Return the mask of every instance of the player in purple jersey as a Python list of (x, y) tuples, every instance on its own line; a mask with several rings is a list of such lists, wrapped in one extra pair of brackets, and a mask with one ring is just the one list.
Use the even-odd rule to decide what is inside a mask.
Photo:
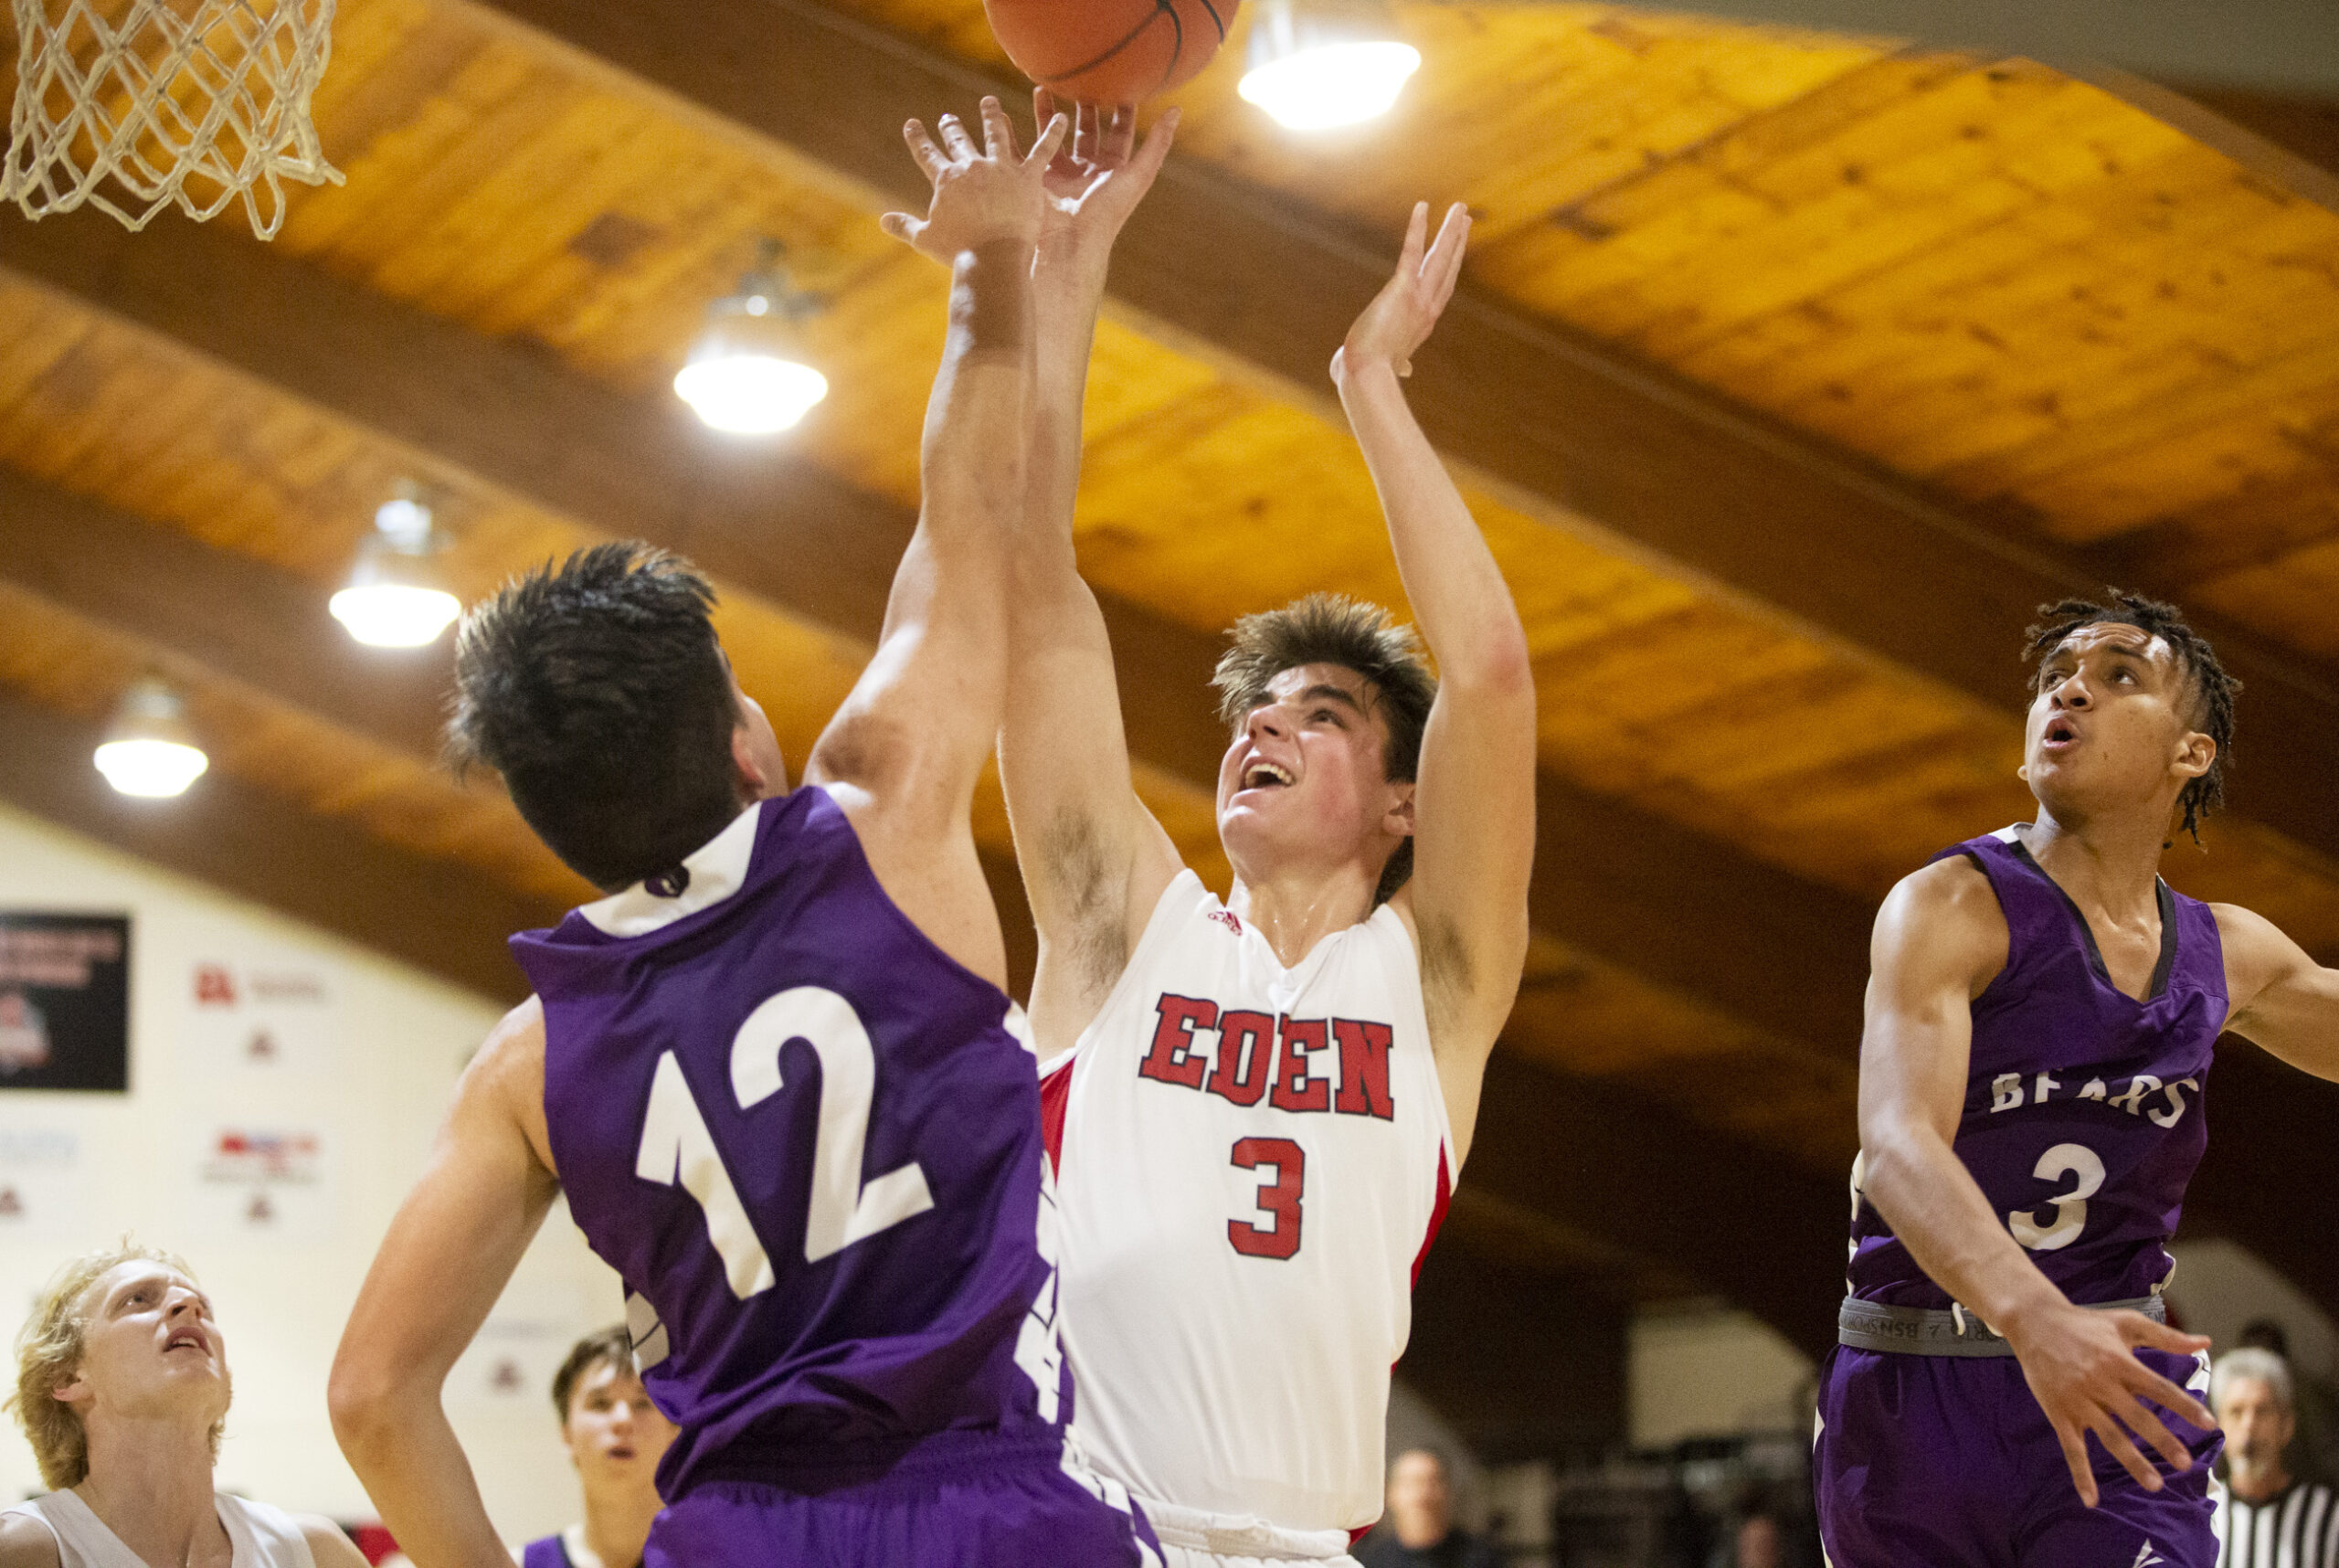
[(2310, 1073), (2339, 1079), (2339, 978), (2251, 912), (2174, 895), (2156, 873), (2176, 812), (2189, 832), (2220, 798), (2236, 685), (2172, 607), (2120, 594), (2048, 607), (2029, 647), (2037, 664), (2022, 771), (2040, 806), (2035, 821), (1956, 846), (1896, 886), (1877, 919), (1863, 1055), (1849, 1298), (1820, 1390), (1815, 1481), (1825, 1543), (1835, 1568), (2212, 1568), (2207, 1471), (2220, 1439), (2196, 1393), (2207, 1389), (2206, 1340), (2168, 1328), (2158, 1295), (2174, 1266), (2164, 1248), (2206, 1140), (2205, 1098), (2215, 1039), (2228, 1028)]
[(658, 1469), (666, 1507), (649, 1534), (645, 1566), (1139, 1564), (1150, 1557), (1140, 1521), (1067, 1455), (1068, 1389), (1056, 1343), (1053, 1250), (1033, 1055), (1004, 992), (1004, 943), (969, 831), (970, 801), (1004, 703), (1007, 525), (1021, 492), (1032, 341), (1031, 267), (1060, 121), (1021, 159), (998, 103), (985, 100), (983, 150), (952, 117), (908, 135), (935, 187), (929, 215), (886, 224), (953, 268), (949, 329), (924, 430), (922, 509), (872, 662), (814, 748), (794, 793), (763, 711), (736, 686), (708, 621), (713, 592), (684, 563), (633, 545), (603, 546), (515, 582), (467, 620), (458, 646), (457, 747), (496, 768), (539, 836), (609, 895), (513, 944), (537, 994), (500, 1023), (471, 1066), (423, 1177), (393, 1223), (343, 1339), (330, 1393), (337, 1434), (387, 1524), (421, 1568), (509, 1568), (439, 1399), (445, 1375), (492, 1307), (556, 1194), (627, 1286), (633, 1352), (650, 1395), (680, 1429)]

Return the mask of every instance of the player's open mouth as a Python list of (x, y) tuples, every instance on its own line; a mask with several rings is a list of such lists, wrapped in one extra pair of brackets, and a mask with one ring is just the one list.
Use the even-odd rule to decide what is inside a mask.
[(2065, 749), (2077, 743), (2079, 736), (2075, 726), (2068, 719), (2058, 718), (2049, 722), (2042, 737), (2042, 747), (2057, 750)]
[(1255, 760), (1247, 767), (1243, 775), (1241, 787), (1244, 790), (1288, 787), (1294, 782), (1292, 775), (1279, 765), (1263, 760)]
[(630, 1446), (617, 1445), (607, 1450), (608, 1457), (614, 1461), (630, 1461), (637, 1456), (635, 1450)]
[(191, 1349), (206, 1355), (208, 1351), (208, 1342), (199, 1330), (182, 1330), (174, 1332), (166, 1340), (164, 1351), (165, 1355), (180, 1350)]

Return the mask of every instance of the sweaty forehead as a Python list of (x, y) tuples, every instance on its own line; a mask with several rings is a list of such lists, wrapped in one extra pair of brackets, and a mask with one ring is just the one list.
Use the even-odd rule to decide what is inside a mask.
[(1361, 709), (1371, 709), (1374, 685), (1365, 676), (1349, 667), (1326, 662), (1292, 667), (1278, 673), (1267, 683), (1266, 694), (1270, 700), (1289, 701), (1315, 688), (1329, 686), (1343, 692)]
[(2128, 652), (2149, 662), (2173, 668), (2176, 662), (2175, 651), (2165, 639), (2134, 625), (2119, 622), (2099, 622), (2082, 626), (2067, 636), (2050, 652), (2048, 657), (2082, 657), (2101, 650)]

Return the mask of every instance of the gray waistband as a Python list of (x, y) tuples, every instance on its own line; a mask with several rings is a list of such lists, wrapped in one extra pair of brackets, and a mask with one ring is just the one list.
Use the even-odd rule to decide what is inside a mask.
[[(1959, 1309), (1930, 1309), (1888, 1305), (1847, 1297), (1839, 1310), (1838, 1340), (1843, 1345), (1868, 1351), (1937, 1357), (2004, 1358), (2016, 1355), (2012, 1347), (1974, 1315)], [(2161, 1298), (2154, 1296), (2138, 1299), (2088, 1305), (2097, 1310), (2134, 1310), (2164, 1323), (2167, 1312)]]

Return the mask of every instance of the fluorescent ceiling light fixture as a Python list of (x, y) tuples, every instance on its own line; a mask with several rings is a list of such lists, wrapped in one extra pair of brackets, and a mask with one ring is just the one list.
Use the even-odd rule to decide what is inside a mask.
[(208, 768), (208, 758), (195, 742), (177, 694), (159, 679), (149, 676), (135, 683), (123, 695), (105, 740), (96, 748), (93, 762), (116, 792), (143, 798), (169, 798), (180, 795)]
[(1340, 10), (1318, 6), (1300, 11), (1297, 0), (1267, 0), (1256, 16), (1250, 41), (1250, 69), (1239, 83), (1238, 93), (1289, 130), (1318, 131), (1360, 123), (1388, 112), (1422, 61), (1418, 50), (1402, 42), (1366, 35), (1380, 30), (1351, 20), (1342, 23)]
[(380, 647), (418, 647), (433, 641), (461, 612), (460, 601), (439, 583), (427, 558), (438, 546), (429, 508), (404, 493), (377, 509), (375, 531), (363, 546), (349, 584), (332, 597), (328, 609), (359, 642)]
[(793, 325), (817, 311), (824, 302), (792, 286), (781, 266), (779, 244), (766, 239), (757, 265), (744, 276), (735, 292), (710, 304), (706, 325), (673, 383), (674, 390), (708, 427), (733, 434), (766, 435), (794, 428), (828, 393), (829, 382), (819, 371), (795, 358)]

